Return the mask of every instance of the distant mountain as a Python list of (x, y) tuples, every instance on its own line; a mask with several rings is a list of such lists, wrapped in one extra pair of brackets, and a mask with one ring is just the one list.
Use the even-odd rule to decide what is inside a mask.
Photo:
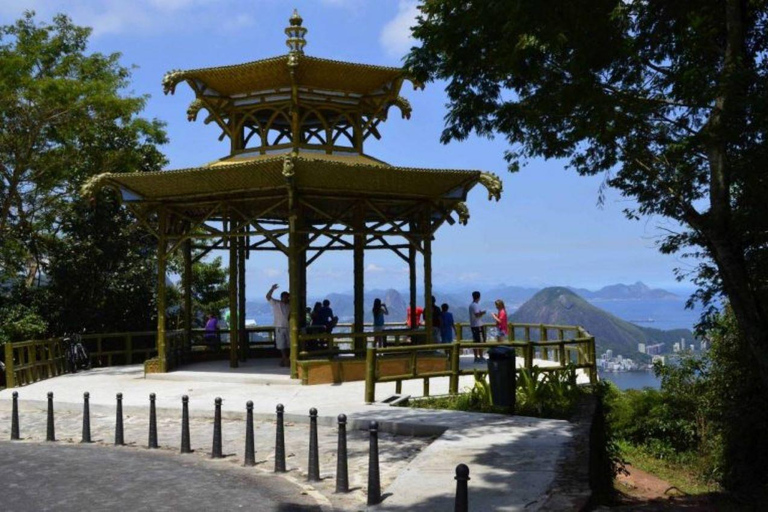
[(550, 287), (542, 290), (536, 294), (510, 316), (511, 322), (524, 323), (537, 323), (582, 326), (595, 337), (598, 354), (610, 348), (617, 354), (632, 357), (638, 356), (637, 347), (638, 343), (654, 344), (665, 343), (665, 351), (671, 351), (671, 345), (683, 338), (690, 344), (694, 339), (691, 331), (684, 329), (669, 331), (641, 327), (623, 320), (595, 306), (566, 287)]
[(592, 291), (584, 289), (568, 288), (588, 300), (656, 300), (677, 299), (681, 298), (675, 294), (662, 289), (652, 289), (643, 283), (638, 281), (634, 284), (628, 285), (622, 284), (618, 284), (606, 286), (596, 291)]

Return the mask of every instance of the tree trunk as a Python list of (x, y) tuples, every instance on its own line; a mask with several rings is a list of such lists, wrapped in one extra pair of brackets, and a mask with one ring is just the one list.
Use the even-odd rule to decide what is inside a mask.
[(729, 301), (740, 330), (749, 347), (755, 362), (759, 369), (763, 386), (768, 390), (768, 317), (763, 297), (748, 274), (743, 252), (737, 250), (732, 240), (727, 236), (714, 235), (710, 237), (712, 255), (719, 270), (724, 292)]

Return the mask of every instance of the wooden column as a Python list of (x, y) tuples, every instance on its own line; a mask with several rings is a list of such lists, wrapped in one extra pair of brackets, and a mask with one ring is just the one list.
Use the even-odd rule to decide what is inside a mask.
[(185, 350), (184, 351), (185, 359), (188, 359), (191, 352), (192, 334), (192, 321), (193, 317), (192, 306), (192, 259), (191, 255), (192, 251), (191, 247), (192, 243), (191, 239), (187, 239), (183, 245), (183, 249), (184, 269), (182, 277), (183, 281), (184, 307)]
[[(418, 326), (418, 316), (416, 311), (417, 305), (417, 287), (416, 264), (416, 257), (417, 251), (412, 242), (409, 246), (408, 253), (409, 279), (409, 299), (410, 313), (411, 329), (416, 329)], [(413, 233), (413, 228), (410, 232)]]
[(165, 323), (166, 321), (166, 279), (167, 257), (167, 241), (166, 237), (167, 227), (167, 214), (161, 206), (158, 212), (158, 245), (157, 264), (158, 266), (157, 279), (157, 347), (160, 372), (167, 372)]
[(424, 283), (424, 313), (426, 333), (426, 340), (427, 344), (433, 343), (433, 336), (432, 327), (433, 323), (432, 312), (432, 265), (431, 242), (432, 236), (431, 229), (431, 225), (428, 208), (422, 228), (423, 236)]
[(290, 183), (288, 192), (289, 202), (289, 245), (288, 249), (290, 308), (289, 324), (290, 328), (290, 366), (291, 378), (298, 378), (298, 367), (297, 362), (299, 345), (298, 340), (300, 325), (300, 295), (301, 283), (300, 241), (301, 236), (298, 232), (298, 204), (292, 182)]
[[(353, 250), (354, 286), (354, 318), (353, 333), (360, 333), (364, 332), (364, 313), (365, 309), (364, 298), (364, 250), (366, 237), (363, 232), (365, 227), (365, 214), (364, 205), (361, 203), (355, 208), (354, 227), (355, 232)], [(366, 342), (365, 338), (354, 338), (354, 349), (361, 352), (366, 349)]]
[(245, 329), (246, 313), (246, 269), (245, 265), (246, 261), (246, 241), (245, 237), (237, 237), (238, 245), (238, 306), (239, 334), (238, 343), (240, 355), (240, 361), (245, 362), (247, 358), (249, 346), (248, 335)]
[(230, 215), (229, 230), (224, 236), (229, 236), (228, 240), (229, 248), (229, 308), (230, 312), (229, 331), (229, 338), (230, 348), (229, 353), (230, 367), (234, 369), (238, 367), (238, 295), (238, 260), (237, 239), (233, 236), (237, 230), (237, 224), (234, 218)]

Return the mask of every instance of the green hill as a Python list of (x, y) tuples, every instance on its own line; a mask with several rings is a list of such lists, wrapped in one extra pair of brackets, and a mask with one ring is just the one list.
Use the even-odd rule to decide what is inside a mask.
[(595, 337), (598, 355), (611, 348), (615, 353), (630, 357), (636, 356), (638, 343), (652, 344), (665, 343), (663, 352), (671, 352), (673, 343), (683, 338), (690, 344), (693, 340), (692, 332), (683, 328), (670, 331), (641, 327), (621, 319), (591, 304), (577, 294), (565, 287), (551, 287), (543, 289), (522, 305), (511, 317), (511, 322), (524, 323), (537, 323), (567, 325), (581, 325)]

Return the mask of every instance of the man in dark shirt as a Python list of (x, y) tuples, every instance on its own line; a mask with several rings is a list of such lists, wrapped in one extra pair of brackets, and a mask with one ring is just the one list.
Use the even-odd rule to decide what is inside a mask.
[[(441, 329), (442, 325), (441, 321), (442, 317), (442, 312), (440, 308), (437, 304), (434, 295), (430, 298), (432, 302), (430, 306), (432, 311), (432, 325), (431, 325), (433, 336), (432, 343), (441, 343)], [(424, 314), (424, 320), (426, 325), (426, 314)], [(427, 326), (428, 329), (431, 326)]]
[(323, 305), (318, 314), (320, 320), (319, 321), (320, 324), (326, 326), (326, 333), (331, 333), (336, 324), (338, 320), (334, 315), (332, 308), (330, 306), (330, 302), (327, 298), (323, 301)]

